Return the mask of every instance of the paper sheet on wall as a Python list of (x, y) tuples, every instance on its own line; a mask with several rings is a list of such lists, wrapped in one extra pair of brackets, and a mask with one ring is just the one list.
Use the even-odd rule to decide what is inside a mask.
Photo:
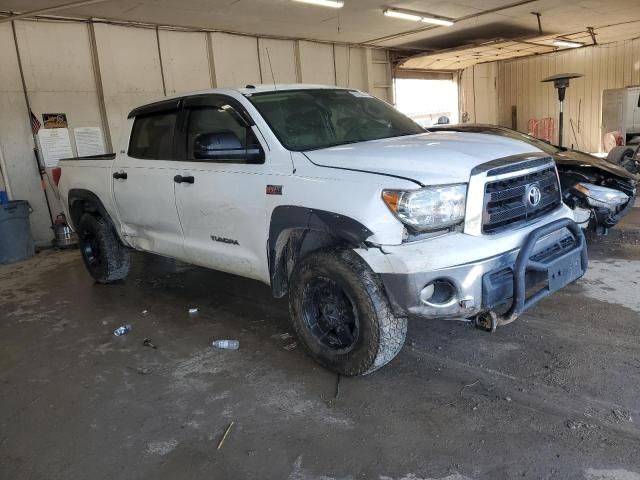
[(78, 156), (88, 156), (105, 154), (105, 147), (101, 127), (81, 127), (74, 129), (74, 134)]
[(56, 128), (54, 129), (40, 129), (38, 133), (38, 137), (45, 166), (50, 168), (57, 166), (60, 159), (73, 157), (73, 154), (70, 141), (68, 128)]

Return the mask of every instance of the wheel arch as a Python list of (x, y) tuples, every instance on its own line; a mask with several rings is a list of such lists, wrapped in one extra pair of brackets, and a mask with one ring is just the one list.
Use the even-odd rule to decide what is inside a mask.
[(298, 206), (278, 206), (273, 210), (269, 227), (268, 250), (269, 270), (273, 295), (277, 298), (283, 297), (288, 291), (289, 279), (295, 265), (301, 258), (318, 249), (332, 246), (350, 248), (356, 248), (366, 246), (365, 242), (373, 233), (368, 228), (358, 221), (350, 217), (327, 211)]
[(100, 199), (95, 193), (85, 189), (71, 189), (68, 193), (68, 210), (71, 217), (70, 219), (75, 229), (78, 229), (81, 217), (85, 213), (98, 214), (106, 220), (114, 231), (118, 239), (122, 242), (120, 235), (113, 220)]

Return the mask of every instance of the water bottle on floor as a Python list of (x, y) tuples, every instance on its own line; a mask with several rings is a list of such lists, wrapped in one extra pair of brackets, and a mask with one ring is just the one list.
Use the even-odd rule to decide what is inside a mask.
[(122, 336), (127, 334), (132, 329), (131, 325), (127, 325), (129, 324), (121, 326), (114, 330), (114, 335), (117, 336)]
[(219, 349), (226, 349), (235, 350), (239, 349), (239, 341), (237, 340), (214, 340), (216, 341), (212, 342), (212, 346)]

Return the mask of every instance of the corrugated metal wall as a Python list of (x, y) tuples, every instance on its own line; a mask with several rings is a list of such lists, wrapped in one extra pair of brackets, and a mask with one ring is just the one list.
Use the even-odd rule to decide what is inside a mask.
[[(526, 133), (529, 120), (550, 117), (555, 118), (557, 131), (558, 104), (557, 92), (551, 84), (539, 82), (545, 77), (560, 73), (580, 73), (585, 77), (572, 80), (564, 104), (565, 118), (564, 133), (565, 145), (573, 145), (582, 150), (597, 153), (601, 148), (601, 122), (601, 92), (606, 89), (640, 85), (640, 38), (626, 41), (570, 50), (517, 60), (475, 65), (475, 83), (471, 79), (474, 73), (474, 66), (462, 72), (461, 91), (461, 110), (470, 112), (471, 121), (495, 123), (511, 127), (512, 117), (512, 105), (517, 107), (517, 129)], [(491, 98), (491, 74), (495, 75), (496, 100), (484, 108), (484, 98)], [(476, 100), (476, 109), (472, 108), (474, 96)], [(483, 108), (478, 108), (478, 103), (482, 103)]]
[(467, 122), (495, 124), (499, 122), (497, 104), (497, 63), (487, 63), (478, 65), (462, 70), (459, 80), (459, 101), (461, 118)]

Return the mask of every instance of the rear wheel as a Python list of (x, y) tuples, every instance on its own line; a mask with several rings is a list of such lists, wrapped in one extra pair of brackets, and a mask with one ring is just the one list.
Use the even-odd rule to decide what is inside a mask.
[(80, 219), (78, 230), (79, 245), (84, 262), (89, 272), (98, 283), (108, 283), (124, 279), (128, 274), (130, 262), (129, 250), (122, 245), (108, 222), (102, 217), (86, 213)]
[(353, 376), (371, 373), (391, 361), (401, 350), (406, 336), (407, 319), (394, 315), (379, 279), (355, 252), (348, 250), (317, 251), (302, 259), (294, 270), (290, 283), (289, 302), (293, 325), (300, 340), (314, 360), (329, 369), (343, 375)]

